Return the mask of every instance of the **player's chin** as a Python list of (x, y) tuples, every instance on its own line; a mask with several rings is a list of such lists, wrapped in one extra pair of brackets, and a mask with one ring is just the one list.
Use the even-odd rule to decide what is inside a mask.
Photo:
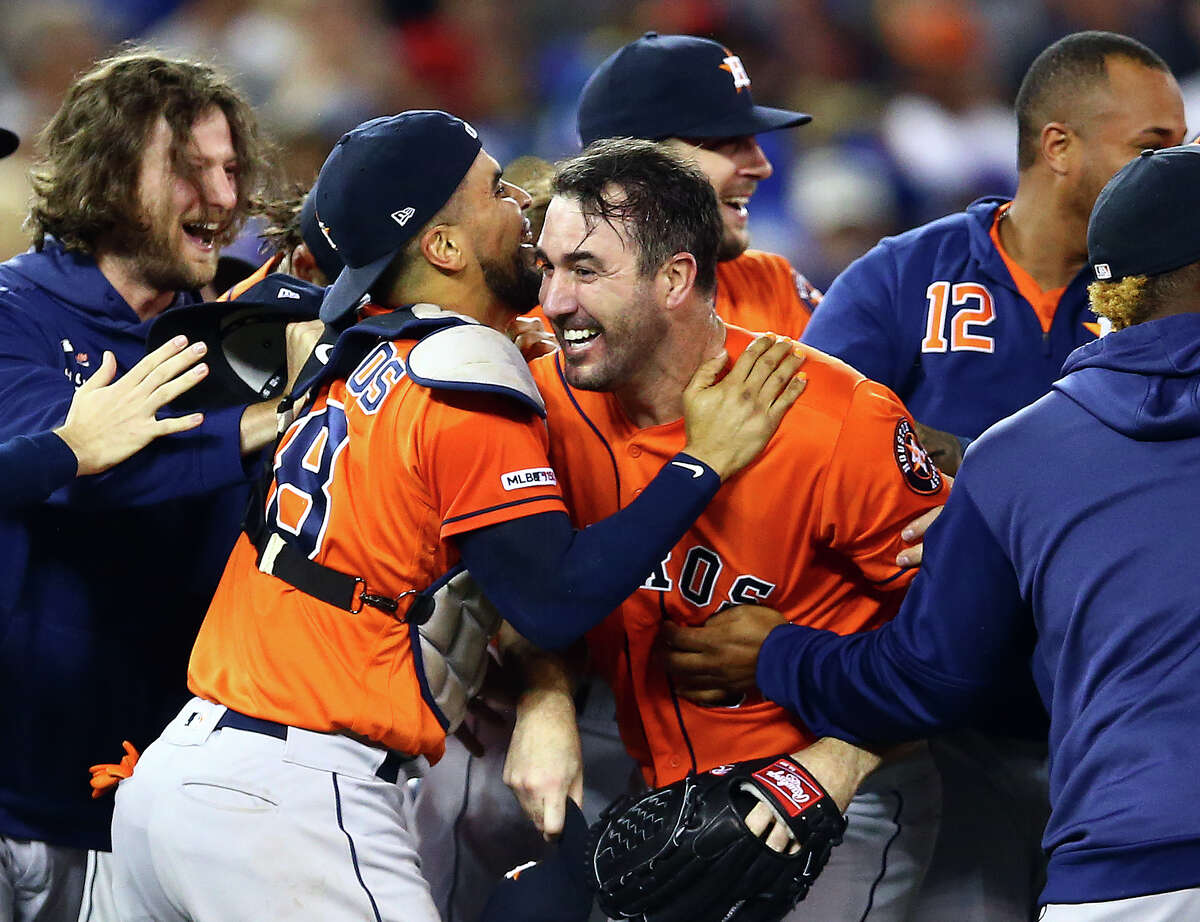
[(749, 234), (747, 230), (731, 228), (727, 223), (724, 227), (722, 237), (718, 247), (717, 258), (719, 262), (731, 260), (740, 256), (749, 248)]

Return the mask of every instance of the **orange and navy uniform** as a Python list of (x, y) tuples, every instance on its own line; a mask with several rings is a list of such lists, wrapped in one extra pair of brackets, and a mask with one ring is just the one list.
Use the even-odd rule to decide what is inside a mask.
[(799, 340), (822, 296), (785, 258), (776, 254), (753, 250), (748, 250), (734, 259), (717, 263), (717, 278), (716, 313), (727, 322), (749, 330), (778, 333)]
[[(895, 612), (913, 573), (896, 567), (903, 525), (944, 500), (948, 486), (917, 442), (906, 408), (887, 389), (815, 350), (807, 350), (808, 387), (757, 460), (726, 482), (706, 510), (646, 581), (617, 611), (587, 636), (594, 665), (614, 687), (623, 740), (651, 786), (673, 782), (693, 768), (703, 771), (722, 763), (798, 750), (814, 741), (808, 730), (785, 710), (757, 695), (735, 707), (702, 708), (676, 696), (654, 650), (663, 619), (694, 626), (731, 604), (760, 603), (776, 609), (792, 622), (848, 633), (877, 627)], [(562, 476), (564, 495), (577, 528), (596, 522), (632, 502), (661, 465), (686, 443), (683, 420), (641, 430), (627, 419), (614, 395), (571, 389), (562, 375), (558, 353), (536, 360), (531, 367), (547, 405), (552, 466)], [(754, 335), (730, 326), (725, 347), (735, 359)]]
[[(547, 432), (536, 413), (500, 396), (471, 392), (430, 390), (406, 375), (406, 359), (416, 339), (380, 342), (347, 378), (328, 383), (279, 440), (266, 507), (268, 525), (283, 533), (319, 564), (364, 578), (369, 591), (389, 596), (424, 590), (460, 561), (452, 538), (461, 533), (539, 513), (564, 511), (563, 499), (552, 477), (516, 484), (505, 473), (547, 470)], [(371, 606), (351, 615), (257, 569), (255, 548), (244, 533), (239, 539), (198, 636), (189, 665), (188, 684), (193, 693), (251, 716), (316, 731), (348, 733), (397, 751), (439, 759), (444, 747), (443, 727), (423, 697), (407, 624)]]
[[(775, 333), (799, 340), (823, 295), (783, 257), (762, 251), (748, 250), (739, 257), (717, 263), (717, 291), (714, 311), (725, 321), (745, 329)], [(540, 319), (547, 330), (553, 330), (540, 305), (530, 314)]]
[(1010, 202), (987, 196), (966, 209), (894, 237), (887, 237), (845, 269), (829, 287), (804, 334), (803, 341), (844, 361), (892, 389), (923, 424), (966, 438), (975, 438), (992, 425), (1043, 396), (1060, 376), (1064, 361), (1073, 350), (1095, 339), (1100, 330), (1086, 296), (1092, 273), (1086, 264), (1064, 288), (1045, 290), (1005, 252), (999, 232)]

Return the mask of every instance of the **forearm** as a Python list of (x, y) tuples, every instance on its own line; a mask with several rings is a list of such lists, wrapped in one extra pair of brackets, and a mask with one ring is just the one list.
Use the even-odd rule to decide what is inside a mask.
[(239, 430), (239, 448), (242, 455), (252, 454), (270, 445), (276, 438), (278, 425), (276, 412), (280, 401), (274, 400), (248, 405), (241, 415)]
[(542, 648), (561, 649), (583, 636), (635, 591), (703, 511), (720, 486), (717, 474), (686, 455), (678, 455), (683, 467), (669, 461), (632, 504), (619, 512), (578, 532), (571, 529), (565, 515), (546, 513), (515, 520), (458, 536), (458, 543), (465, 563), (494, 605), (517, 630)]
[(806, 767), (821, 783), (843, 813), (863, 780), (882, 762), (882, 757), (873, 749), (860, 747), (836, 738), (823, 737), (807, 748), (793, 754), (794, 758)]

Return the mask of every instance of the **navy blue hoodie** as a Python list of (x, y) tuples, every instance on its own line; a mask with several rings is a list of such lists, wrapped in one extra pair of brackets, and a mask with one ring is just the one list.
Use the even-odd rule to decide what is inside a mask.
[[(247, 494), (247, 470), (239, 453), (240, 408), (209, 413), (201, 428), (163, 439), (104, 474), (71, 480), (42, 503), (0, 516), (0, 748), (7, 756), (0, 778), (0, 834), (79, 847), (108, 848), (112, 797), (91, 801), (87, 766), (118, 759), (122, 738), (147, 746), (182, 704), (189, 649), (238, 530)], [(87, 256), (70, 253), (51, 241), (42, 253), (29, 252), (0, 265), (0, 441), (39, 433), (63, 423), (74, 389), (98, 367), (104, 350), (114, 351), (121, 374), (142, 358), (147, 328)], [(195, 294), (180, 294), (179, 303), (198, 300)]]
[(1002, 704), (991, 694), (994, 680), (1028, 675), (1029, 667), (1050, 715), (1050, 820), (1042, 843), (1051, 852), (1044, 904), (1112, 900), (1200, 885), (1200, 475), (1200, 313), (1156, 319), (1113, 334), (1074, 351), (1050, 394), (991, 429), (970, 448), (943, 515), (927, 533), (924, 563), (897, 618), (876, 632), (843, 638), (790, 624), (772, 631), (759, 655), (758, 678), (764, 694), (798, 713), (815, 732), (861, 741), (890, 741), (934, 734)]

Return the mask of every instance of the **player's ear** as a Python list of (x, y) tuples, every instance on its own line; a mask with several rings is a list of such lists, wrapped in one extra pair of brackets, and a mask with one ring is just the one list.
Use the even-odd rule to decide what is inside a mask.
[(1041, 157), (1055, 174), (1064, 175), (1072, 171), (1081, 146), (1080, 138), (1071, 127), (1061, 122), (1047, 122), (1042, 128), (1039, 139)]
[(327, 279), (318, 266), (316, 260), (306, 244), (301, 243), (293, 249), (290, 259), (291, 274), (309, 283), (323, 287), (329, 285), (331, 281)]
[(420, 248), (423, 256), (433, 267), (446, 271), (453, 272), (462, 271), (467, 265), (467, 255), (464, 247), (465, 241), (460, 226), (452, 224), (438, 224), (423, 230), (420, 242)]
[(658, 279), (667, 309), (671, 309), (685, 303), (694, 290), (698, 269), (695, 257), (691, 253), (681, 252), (669, 258), (659, 270)]

